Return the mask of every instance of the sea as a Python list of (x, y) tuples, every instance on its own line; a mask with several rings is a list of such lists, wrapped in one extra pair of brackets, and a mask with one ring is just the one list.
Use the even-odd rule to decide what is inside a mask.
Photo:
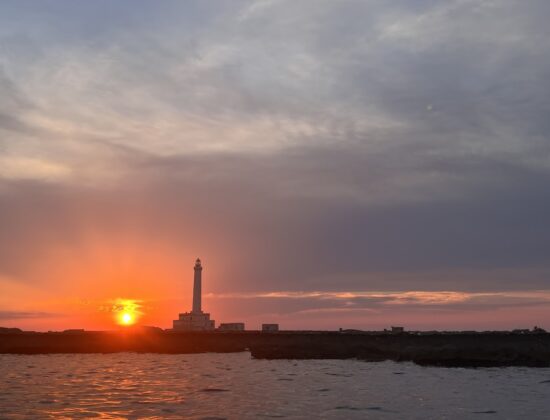
[(106, 354), (0, 355), (0, 419), (32, 419), (119, 418), (142, 419), (180, 418), (203, 419), (452, 419), (550, 419), (550, 369), (517, 367), (468, 369), (458, 368), (421, 367), (411, 363), (381, 362), (374, 363), (355, 360), (256, 360), (245, 352), (224, 354), (216, 353), (173, 355), (125, 353)]

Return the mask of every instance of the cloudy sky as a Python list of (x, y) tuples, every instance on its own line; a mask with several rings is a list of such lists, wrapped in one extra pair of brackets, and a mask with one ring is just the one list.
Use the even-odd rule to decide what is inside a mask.
[(283, 328), (383, 328), (395, 323), (418, 329), (550, 327), (550, 42), (550, 2), (543, 0), (360, 0), (167, 1), (3, 0), (0, 7), (0, 325), (42, 330), (74, 327), (109, 328), (116, 299), (132, 299), (142, 310), (141, 323), (169, 327), (176, 314), (189, 309), (193, 260), (199, 255), (204, 263), (205, 308), (218, 321), (244, 321), (253, 329), (263, 322), (280, 322)]

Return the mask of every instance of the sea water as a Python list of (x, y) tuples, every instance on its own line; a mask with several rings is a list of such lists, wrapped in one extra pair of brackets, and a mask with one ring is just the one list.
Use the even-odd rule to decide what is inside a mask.
[(513, 367), (475, 369), (422, 367), (409, 363), (382, 362), (371, 363), (355, 360), (254, 360), (249, 353), (174, 355), (119, 353), (113, 354), (0, 355), (0, 418), (79, 418), (83, 417), (128, 418), (262, 419), (271, 418), (306, 419), (312, 418), (349, 419), (550, 419), (550, 369)]

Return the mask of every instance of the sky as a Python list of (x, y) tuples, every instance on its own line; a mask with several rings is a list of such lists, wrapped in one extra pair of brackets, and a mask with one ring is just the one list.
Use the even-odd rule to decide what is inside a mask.
[(249, 329), (277, 321), (283, 329), (379, 329), (401, 324), (409, 329), (506, 329), (550, 326), (550, 82), (550, 2), (543, 0), (394, 0), (356, 0), (165, 1), (3, 0), (0, 4), (0, 325), (41, 331), (71, 328), (114, 329), (113, 319), (123, 305), (133, 305), (140, 324), (168, 328), (179, 312), (190, 310), (194, 259), (203, 259), (203, 306), (218, 323), (244, 321)]

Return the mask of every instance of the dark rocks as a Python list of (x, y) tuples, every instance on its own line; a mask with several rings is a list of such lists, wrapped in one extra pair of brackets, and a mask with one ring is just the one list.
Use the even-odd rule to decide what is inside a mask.
[(16, 328), (0, 327), (0, 334), (7, 334), (20, 333), (24, 332), (21, 330), (22, 329)]
[(239, 352), (249, 350), (254, 358), (263, 359), (358, 359), (366, 361), (411, 361), (420, 365), (454, 367), (527, 366), (536, 367), (550, 367), (550, 334), (545, 333), (529, 334), (498, 333), (408, 334), (363, 333), (345, 334), (334, 332), (283, 332), (268, 334), (257, 332), (166, 332), (141, 330), (117, 332), (82, 332), (78, 334), (50, 333), (3, 333), (0, 338), (0, 353), (22, 353), (26, 354), (49, 353), (98, 353), (131, 352), (166, 353)]

